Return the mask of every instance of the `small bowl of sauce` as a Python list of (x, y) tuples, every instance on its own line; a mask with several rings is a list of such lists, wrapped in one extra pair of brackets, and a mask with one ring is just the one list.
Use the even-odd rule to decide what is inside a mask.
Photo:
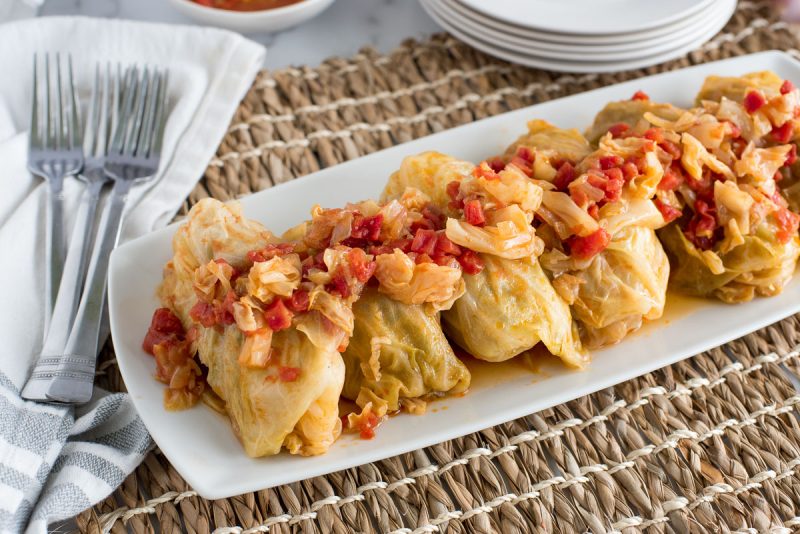
[(286, 29), (301, 23), (319, 14), (331, 4), (334, 0), (169, 0), (178, 11), (202, 24), (221, 27), (242, 33), (251, 33), (272, 32)]

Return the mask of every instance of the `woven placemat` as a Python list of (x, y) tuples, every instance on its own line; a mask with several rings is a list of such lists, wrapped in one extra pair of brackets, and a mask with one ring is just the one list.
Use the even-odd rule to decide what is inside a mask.
[[(800, 430), (796, 410), (800, 400), (796, 386), (800, 370), (800, 316), (793, 317), (722, 347), (639, 378), (516, 421), (395, 458), (272, 489), (211, 502), (197, 496), (157, 449), (111, 497), (76, 518), (80, 530), (91, 532), (265, 532), (509, 532), (781, 532), (800, 529)], [(798, 37), (788, 25), (776, 20), (768, 3), (740, 2), (737, 13), (719, 36), (686, 57), (654, 68), (611, 75), (562, 75), (524, 68), (493, 59), (444, 34), (423, 42), (410, 41), (386, 56), (367, 49), (352, 59), (331, 59), (321, 66), (261, 73), (242, 103), (226, 137), (185, 207), (206, 196), (229, 200), (380, 149), (495, 114), (596, 87), (693, 64), (768, 49), (785, 49), (798, 56)], [(111, 347), (105, 348), (99, 383), (112, 390), (124, 390)]]

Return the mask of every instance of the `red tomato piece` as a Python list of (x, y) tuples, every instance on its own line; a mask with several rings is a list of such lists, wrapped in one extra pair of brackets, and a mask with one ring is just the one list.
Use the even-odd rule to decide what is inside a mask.
[(351, 290), (344, 275), (338, 273), (332, 277), (331, 282), (326, 286), (326, 290), (331, 294), (340, 296), (342, 298), (348, 298), (351, 294)]
[(636, 100), (645, 101), (650, 100), (650, 97), (644, 92), (640, 90), (637, 90), (632, 97), (631, 100)]
[(622, 137), (627, 133), (630, 128), (629, 124), (623, 123), (618, 123), (609, 127), (608, 132), (610, 132), (613, 138), (618, 138)]
[(610, 155), (608, 156), (603, 156), (599, 158), (600, 169), (605, 170), (622, 165), (624, 161), (620, 156), (614, 155)]
[(658, 189), (666, 191), (677, 189), (684, 181), (682, 170), (678, 163), (674, 163), (665, 170), (664, 174), (657, 187)]
[(368, 217), (364, 217), (360, 215), (355, 215), (351, 232), (351, 238), (360, 239), (371, 241), (378, 241), (380, 237), (381, 226), (383, 221), (383, 215), (379, 213), (373, 216)]
[(787, 80), (785, 80), (781, 86), (780, 89), (780, 93), (785, 95), (786, 94), (790, 93), (791, 91), (795, 90), (795, 86), (791, 81)]
[(436, 233), (432, 230), (420, 229), (416, 231), (413, 241), (411, 241), (410, 250), (417, 253), (424, 253), (430, 255), (434, 255), (437, 238)]
[(351, 272), (360, 283), (365, 283), (371, 278), (375, 271), (376, 267), (376, 263), (373, 261), (368, 261), (366, 254), (361, 248), (352, 248), (347, 254), (347, 258), (349, 262), (349, 267)]
[(194, 306), (190, 310), (189, 314), (191, 319), (205, 327), (208, 328), (212, 327), (216, 325), (216, 316), (214, 306), (206, 301), (198, 300)]
[(438, 235), (435, 250), (436, 256), (443, 255), (458, 256), (462, 252), (460, 247), (447, 238), (445, 234), (442, 233)]
[(797, 145), (793, 144), (792, 144), (789, 152), (787, 155), (784, 165), (788, 166), (794, 164), (797, 160)]
[(577, 177), (573, 165), (569, 162), (563, 162), (557, 171), (553, 183), (559, 191), (566, 191), (570, 183)]
[(623, 164), (622, 169), (623, 177), (626, 183), (639, 175), (639, 170), (635, 163), (631, 162), (632, 161), (628, 161)]
[(595, 204), (590, 204), (587, 209), (587, 213), (596, 220), (599, 220), (599, 207)]
[(588, 236), (574, 236), (568, 239), (568, 242), (572, 255), (580, 259), (587, 259), (592, 257), (599, 253), (607, 247), (610, 241), (610, 236), (604, 229), (600, 228)]
[(465, 203), (464, 208), (464, 217), (467, 222), (475, 226), (483, 226), (486, 220), (482, 205), (478, 199), (474, 199)]
[(170, 339), (181, 339), (184, 335), (184, 330), (180, 320), (169, 308), (157, 308), (153, 314), (150, 325), (142, 344), (143, 349), (150, 354), (154, 354), (153, 347)]
[(292, 294), (290, 298), (286, 300), (285, 304), (293, 313), (301, 313), (308, 310), (310, 302), (308, 291), (297, 289)]
[(680, 210), (662, 202), (657, 197), (652, 200), (662, 215), (666, 223), (671, 222), (681, 216), (682, 214), (681, 210)]
[(790, 121), (786, 121), (783, 125), (774, 127), (771, 132), (771, 136), (776, 142), (784, 144), (789, 142), (791, 140), (793, 132), (793, 125)]
[(285, 305), (283, 300), (276, 298), (264, 311), (264, 315), (269, 328), (274, 331), (279, 331), (290, 327), (291, 325), (293, 314)]
[(780, 207), (776, 212), (772, 213), (776, 220), (778, 227), (776, 234), (778, 241), (785, 244), (794, 236), (798, 234), (798, 227), (800, 224), (800, 215), (797, 214), (784, 207)]
[(480, 273), (484, 267), (484, 263), (479, 254), (469, 249), (464, 249), (461, 255), (456, 258), (465, 273), (473, 275)]
[(746, 111), (751, 114), (755, 112), (767, 103), (766, 99), (763, 94), (759, 91), (754, 90), (747, 92), (745, 96), (742, 103)]

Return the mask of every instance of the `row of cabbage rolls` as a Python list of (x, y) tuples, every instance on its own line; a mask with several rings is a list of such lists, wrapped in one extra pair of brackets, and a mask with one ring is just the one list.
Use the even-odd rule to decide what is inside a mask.
[[(346, 427), (370, 438), (385, 416), (401, 410), (421, 414), (430, 398), (467, 391), (471, 377), (461, 354), (496, 363), (544, 348), (573, 368), (586, 366), (590, 349), (613, 344), (663, 312), (668, 284), (681, 292), (736, 302), (777, 294), (793, 275), (799, 251), (797, 206), (800, 190), (794, 179), (800, 91), (770, 72), (734, 78), (708, 77), (691, 110), (655, 102), (639, 91), (630, 100), (608, 103), (585, 134), (535, 119), (503, 155), (476, 164), (431, 152), (406, 158), (390, 178), (379, 201), (368, 200), (338, 208), (314, 207), (309, 220), (280, 236), (243, 217), (237, 206), (207, 199), (195, 205), (173, 239), (174, 257), (166, 266), (159, 294), (164, 307), (156, 311), (143, 345), (156, 358), (156, 378), (166, 383), (165, 404), (171, 410), (191, 406), (202, 398), (227, 415), (249, 456), (272, 455), (284, 448), (294, 454), (313, 455), (325, 452)], [(356, 410), (340, 418), (340, 396), (355, 402)]]

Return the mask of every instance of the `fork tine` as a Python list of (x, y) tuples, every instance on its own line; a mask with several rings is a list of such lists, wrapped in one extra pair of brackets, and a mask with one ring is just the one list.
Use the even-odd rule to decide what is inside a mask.
[(136, 100), (133, 115), (134, 119), (127, 134), (124, 149), (124, 153), (134, 155), (138, 146), (144, 117), (146, 98), (149, 84), (150, 74), (146, 66), (143, 71), (142, 77), (136, 89)]
[(95, 150), (96, 139), (98, 135), (98, 124), (100, 100), (100, 64), (97, 62), (91, 91), (90, 102), (88, 107), (85, 125), (85, 131), (83, 141), (83, 150), (85, 154), (94, 155)]
[(82, 136), (80, 129), (79, 112), (75, 94), (71, 54), (67, 54), (67, 113), (66, 118), (68, 143), (70, 149), (80, 148)]
[(29, 146), (37, 148), (41, 146), (40, 134), (41, 136), (40, 125), (40, 120), (38, 106), (39, 108), (39, 97), (38, 77), (37, 73), (38, 67), (38, 60), (37, 53), (34, 53), (33, 58), (33, 72), (32, 95), (31, 119), (30, 123)]
[(43, 147), (46, 148), (52, 148), (53, 144), (51, 106), (50, 54), (45, 52), (45, 82), (43, 103), (44, 107), (44, 115), (43, 119), (45, 127)]
[(138, 72), (136, 67), (131, 67), (126, 70), (124, 78), (118, 87), (118, 93), (123, 101), (122, 106), (118, 114), (117, 120), (114, 129), (112, 144), (109, 151), (121, 155), (126, 135), (129, 120), (132, 114), (135, 95), (135, 80), (138, 79)]
[(137, 147), (137, 156), (148, 157), (150, 152), (154, 135), (154, 125), (155, 115), (158, 105), (158, 100), (160, 93), (160, 87), (162, 76), (155, 68), (148, 92), (146, 102), (146, 108), (139, 147)]
[(152, 145), (149, 152), (149, 157), (158, 156), (161, 151), (167, 116), (166, 96), (168, 83), (168, 71), (165, 69), (161, 76), (161, 81), (158, 88), (158, 95), (157, 106), (155, 115), (154, 134)]
[(54, 116), (54, 129), (55, 147), (59, 150), (64, 148), (63, 117), (63, 100), (62, 87), (61, 64), (61, 58), (60, 53), (56, 53), (55, 70), (56, 77), (54, 101), (55, 105)]
[(94, 152), (95, 156), (100, 157), (105, 156), (108, 144), (109, 120), (110, 81), (111, 75), (111, 65), (107, 62), (104, 76), (102, 80), (102, 97), (100, 103), (100, 110), (98, 119), (97, 142), (95, 143)]

